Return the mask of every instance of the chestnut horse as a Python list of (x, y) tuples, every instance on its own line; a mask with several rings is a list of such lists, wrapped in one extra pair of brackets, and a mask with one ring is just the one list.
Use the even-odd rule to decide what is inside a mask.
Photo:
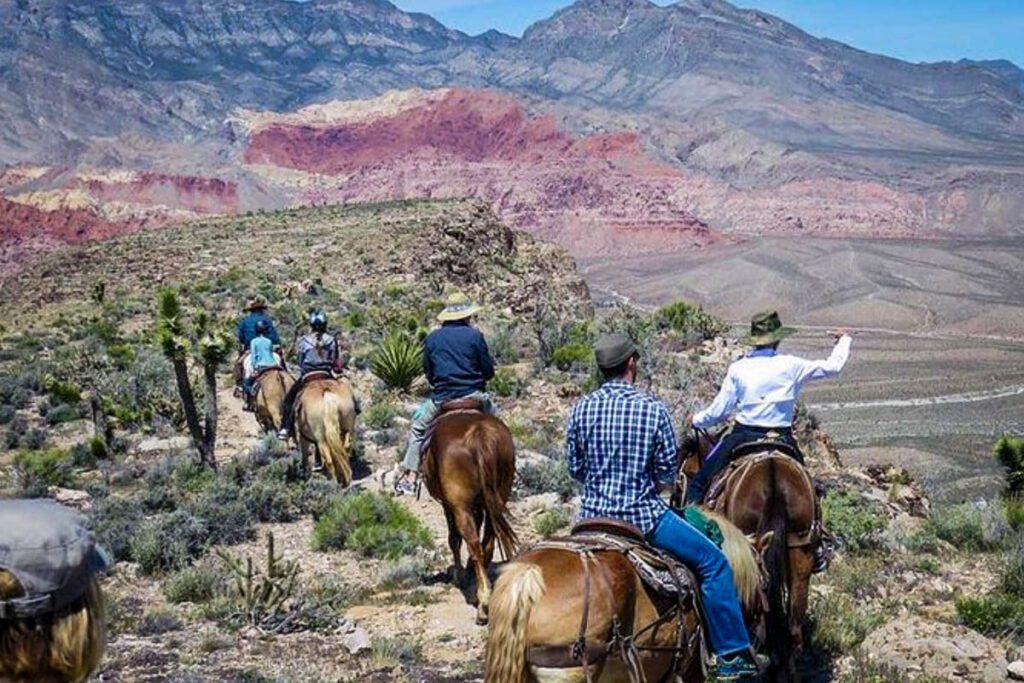
[[(605, 646), (619, 637), (632, 641), (633, 659), (644, 681), (705, 681), (701, 643), (689, 640), (678, 653), (681, 665), (673, 671), (680, 639), (678, 619), (661, 617), (676, 604), (673, 599), (654, 594), (644, 584), (631, 562), (619, 551), (600, 550), (585, 556), (569, 550), (543, 547), (526, 552), (504, 568), (495, 585), (485, 660), (485, 683), (622, 683), (635, 679), (623, 657), (606, 654)], [(759, 552), (772, 538), (768, 533), (755, 545), (725, 518), (710, 512), (724, 535), (723, 550), (732, 567), (734, 579), (749, 625), (756, 625), (763, 616)], [(581, 634), (585, 630), (583, 653), (587, 651), (588, 671), (582, 667), (549, 666), (531, 662), (527, 651), (569, 651)], [(698, 633), (699, 613), (691, 607), (683, 616), (686, 634)], [(584, 562), (589, 564), (590, 581), (586, 582)], [(678, 671), (682, 678), (669, 678)]]
[(487, 622), (491, 588), (487, 570), (493, 558), (496, 541), (506, 558), (511, 558), (517, 550), (518, 539), (508, 519), (507, 503), (511, 494), (515, 471), (515, 453), (512, 435), (506, 425), (495, 417), (476, 410), (460, 410), (440, 414), (432, 428), (432, 436), (423, 460), (423, 478), (430, 495), (442, 504), (448, 529), (448, 542), (454, 558), (454, 579), (459, 586), (462, 582), (461, 543), (465, 541), (476, 578), (477, 623), (483, 624)]
[(326, 377), (308, 381), (296, 398), (296, 438), (301, 452), (304, 469), (308, 469), (309, 458), (315, 452), (319, 455), (329, 475), (345, 487), (351, 485), (352, 475), (350, 455), (356, 415), (353, 393), (347, 381)]
[[(754, 450), (744, 450), (744, 455), (755, 459), (741, 477), (733, 477), (714, 503), (715, 511), (725, 516), (745, 533), (754, 535), (774, 531), (773, 541), (765, 554), (765, 562), (769, 577), (769, 612), (770, 616), (768, 648), (774, 659), (771, 673), (776, 680), (797, 680), (796, 659), (803, 647), (803, 627), (806, 617), (815, 546), (820, 529), (817, 523), (817, 496), (812, 480), (804, 467), (792, 457), (777, 451), (769, 457), (756, 457), (774, 452), (770, 445)], [(716, 441), (702, 430), (684, 439), (681, 473), (692, 477)]]
[(283, 404), (285, 396), (295, 381), (288, 372), (281, 368), (270, 368), (259, 374), (256, 379), (256, 392), (253, 400), (256, 420), (263, 430), (276, 433), (281, 428)]

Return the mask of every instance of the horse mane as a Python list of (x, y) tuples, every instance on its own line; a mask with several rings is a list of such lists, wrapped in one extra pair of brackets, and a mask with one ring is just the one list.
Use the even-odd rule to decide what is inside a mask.
[(723, 535), (722, 549), (732, 569), (736, 590), (742, 604), (749, 609), (756, 606), (755, 602), (758, 598), (761, 580), (760, 569), (756, 559), (753, 545), (744, 533), (724, 516), (706, 508), (701, 508), (702, 512), (717, 524)]
[[(97, 668), (104, 652), (106, 635), (104, 599), (97, 580), (94, 576), (81, 597), (60, 611), (33, 618), (16, 619), (0, 621), (0, 679), (21, 682), (66, 681), (76, 683), (83, 681)], [(10, 572), (0, 570), (0, 599), (8, 599), (24, 595), (24, 588)]]

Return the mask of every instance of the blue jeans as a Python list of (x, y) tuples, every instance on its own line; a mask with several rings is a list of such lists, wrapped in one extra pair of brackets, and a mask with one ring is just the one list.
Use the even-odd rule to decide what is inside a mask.
[(719, 657), (728, 656), (741, 651), (747, 652), (751, 645), (748, 631), (744, 621), (730, 566), (723, 552), (713, 543), (676, 513), (670, 510), (664, 513), (647, 536), (652, 544), (667, 551), (684, 563), (697, 574), (700, 584), (705, 621), (712, 650)]

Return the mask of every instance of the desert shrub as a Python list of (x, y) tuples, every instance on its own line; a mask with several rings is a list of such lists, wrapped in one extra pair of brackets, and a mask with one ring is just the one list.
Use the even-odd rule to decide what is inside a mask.
[(34, 427), (29, 429), (19, 440), (19, 444), (24, 448), (31, 450), (38, 450), (43, 448), (47, 442), (47, 436), (44, 431)]
[[(211, 539), (210, 530), (203, 521), (183, 509), (174, 512), (161, 514), (142, 522), (129, 542), (131, 559), (139, 564), (141, 571), (146, 574), (153, 574), (182, 568), (205, 551)], [(222, 539), (214, 537), (219, 543)]]
[(127, 497), (111, 496), (101, 500), (92, 507), (89, 517), (98, 541), (117, 560), (131, 560), (131, 542), (141, 524), (144, 517), (144, 510), (139, 501)]
[(982, 506), (967, 503), (934, 508), (922, 531), (965, 551), (988, 551), (1000, 549), (1010, 540), (1011, 530), (999, 506), (992, 504)]
[(880, 542), (880, 532), (886, 527), (886, 518), (875, 502), (865, 498), (851, 490), (827, 495), (822, 502), (822, 512), (825, 526), (841, 540), (846, 548), (853, 552), (866, 550), (877, 547)]
[(5, 425), (10, 423), (14, 420), (18, 410), (14, 406), (8, 405), (2, 405), (0, 408), (0, 425)]
[(524, 335), (514, 321), (500, 321), (494, 325), (493, 330), (488, 336), (488, 346), (492, 356), (497, 363), (514, 363), (519, 361), (522, 355), (522, 346), (521, 341)]
[(314, 520), (320, 519), (333, 502), (341, 496), (343, 489), (334, 481), (318, 477), (314, 477), (303, 483), (295, 501), (300, 514), (310, 514)]
[(660, 308), (655, 315), (659, 327), (671, 330), (696, 341), (712, 339), (725, 333), (729, 328), (728, 324), (704, 311), (700, 306), (696, 306), (685, 301), (678, 301)]
[(1003, 435), (994, 446), (994, 456), (997, 461), (1005, 470), (1006, 494), (1012, 496), (1024, 493), (1024, 438), (1019, 438), (1008, 435)]
[(396, 666), (415, 664), (423, 659), (422, 644), (417, 641), (412, 641), (402, 638), (382, 638), (376, 637), (371, 640), (371, 652), (370, 656), (371, 666), (375, 669), (392, 669)]
[(410, 511), (392, 498), (372, 492), (359, 492), (333, 501), (315, 524), (313, 535), (314, 548), (321, 551), (343, 548), (356, 551), (366, 556), (395, 559), (421, 548), (429, 548), (432, 544), (432, 534)]
[(558, 507), (544, 511), (538, 515), (534, 521), (533, 527), (535, 532), (543, 538), (548, 538), (560, 531), (568, 526), (571, 518), (569, 513), (563, 508)]
[(187, 509), (206, 526), (209, 535), (219, 543), (226, 544), (235, 544), (251, 539), (254, 534), (257, 517), (243, 499), (243, 490), (232, 482), (223, 478), (219, 478), (208, 487), (200, 497), (187, 505)]
[(1024, 529), (1024, 497), (1013, 495), (1005, 498), (1003, 502), (1006, 520), (1011, 528), (1018, 531)]
[(362, 419), (363, 422), (368, 428), (376, 430), (383, 430), (388, 428), (392, 425), (393, 419), (400, 413), (393, 404), (385, 402), (378, 402), (373, 405), (367, 410)]
[(49, 486), (70, 486), (74, 481), (74, 474), (72, 460), (69, 453), (61, 449), (54, 448), (43, 451), (21, 451), (15, 454), (13, 459), (15, 478), (22, 493), (26, 495), (43, 495)]
[(585, 370), (589, 368), (593, 361), (593, 348), (588, 344), (580, 342), (569, 342), (555, 348), (552, 354), (552, 363), (559, 369), (564, 371), (577, 370)]
[(1010, 635), (1019, 636), (1024, 633), (1024, 599), (1000, 593), (994, 593), (983, 597), (960, 597), (955, 603), (958, 615), (963, 624), (985, 635), (995, 637), (1002, 637)]
[(578, 493), (579, 485), (569, 474), (566, 464), (562, 461), (551, 459), (546, 459), (524, 464), (518, 470), (518, 491), (521, 496), (527, 496), (550, 492), (557, 493), (562, 501), (567, 501)]
[(503, 367), (498, 369), (493, 377), (488, 384), (490, 390), (498, 396), (505, 398), (518, 397), (522, 392), (523, 388), (522, 383), (512, 369)]
[(60, 404), (47, 411), (45, 416), (48, 424), (53, 425), (61, 424), (73, 421), (81, 418), (81, 411), (78, 405), (66, 404)]
[(81, 401), (82, 388), (72, 381), (63, 381), (52, 376), (49, 376), (44, 379), (44, 385), (51, 402), (55, 405), (67, 404), (76, 405)]
[(854, 654), (848, 668), (839, 675), (836, 683), (944, 683), (945, 679), (921, 674), (914, 675), (901, 670), (897, 667), (884, 662), (869, 659), (862, 649), (858, 649)]
[(227, 586), (228, 576), (224, 571), (210, 562), (201, 561), (182, 569), (169, 576), (163, 584), (163, 592), (169, 603), (189, 603), (200, 604), (208, 602), (218, 595), (224, 594)]
[(168, 610), (158, 609), (145, 613), (142, 617), (136, 629), (137, 635), (146, 636), (154, 636), (180, 630), (185, 627), (182, 621), (176, 614)]
[(32, 390), (24, 385), (19, 378), (10, 375), (0, 376), (0, 406), (10, 407), (16, 410), (25, 408), (31, 400)]
[(388, 563), (380, 570), (377, 580), (377, 588), (381, 590), (412, 589), (422, 584), (422, 578), (428, 569), (428, 564), (423, 556), (418, 555), (403, 557)]
[(395, 332), (385, 339), (375, 350), (371, 357), (371, 371), (390, 388), (406, 392), (422, 371), (422, 343), (412, 335), (402, 332)]
[(885, 615), (879, 610), (873, 609), (838, 591), (833, 591), (826, 594), (816, 594), (812, 596), (810, 608), (811, 618), (811, 640), (815, 647), (829, 652), (840, 653), (850, 652), (859, 645), (870, 632), (884, 623)]
[(1013, 545), (1007, 552), (1000, 567), (999, 576), (999, 590), (1005, 594), (1024, 599), (1024, 537), (1018, 537)]
[(270, 476), (263, 476), (262, 474), (241, 491), (241, 500), (246, 509), (257, 519), (261, 522), (286, 522), (295, 518), (297, 492), (285, 480)]

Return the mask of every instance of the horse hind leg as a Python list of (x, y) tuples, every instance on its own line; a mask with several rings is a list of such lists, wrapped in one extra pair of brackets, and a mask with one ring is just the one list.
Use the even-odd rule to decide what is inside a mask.
[(455, 518), (450, 506), (446, 503), (442, 504), (445, 516), (448, 533), (448, 544), (453, 556), (453, 572), (452, 579), (456, 586), (461, 586), (463, 576), (463, 572), (461, 558), (461, 552), (462, 538), (459, 532)]
[(483, 552), (478, 533), (477, 521), (474, 514), (464, 508), (459, 508), (454, 513), (457, 526), (460, 533), (467, 546), (470, 560), (473, 566), (477, 582), (476, 589), (477, 611), (477, 623), (482, 625), (487, 623), (490, 594), (490, 583), (487, 575)]

